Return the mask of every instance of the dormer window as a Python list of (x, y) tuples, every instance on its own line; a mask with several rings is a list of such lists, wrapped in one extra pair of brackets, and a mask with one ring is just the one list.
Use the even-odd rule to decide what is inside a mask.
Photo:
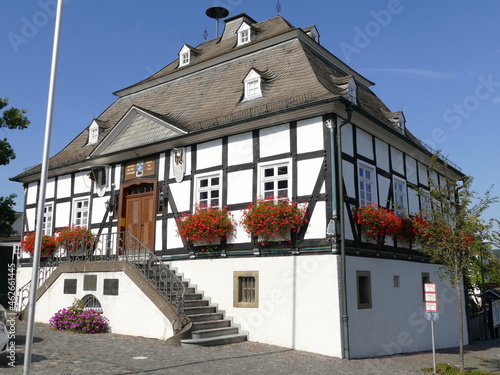
[(316, 27), (314, 26), (312, 26), (307, 32), (306, 30), (307, 35), (317, 42), (319, 45), (320, 40), (319, 39), (319, 33)]
[(246, 77), (244, 81), (244, 100), (248, 100), (256, 98), (262, 97), (261, 84), (261, 76), (253, 68)]
[(351, 77), (348, 82), (348, 100), (354, 104), (357, 104), (357, 86), (355, 81), (354, 78)]
[(400, 111), (398, 117), (395, 119), (397, 124), (399, 128), (399, 131), (403, 134), (405, 134), (405, 130), (406, 122), (404, 115), (402, 111)]
[(189, 64), (191, 59), (191, 49), (186, 45), (185, 44), (179, 53), (179, 67), (185, 66)]
[(88, 144), (93, 144), (97, 143), (99, 134), (99, 127), (95, 121), (94, 121), (89, 128), (88, 140)]
[(248, 43), (251, 41), (251, 26), (246, 23), (244, 21), (238, 30), (238, 46)]

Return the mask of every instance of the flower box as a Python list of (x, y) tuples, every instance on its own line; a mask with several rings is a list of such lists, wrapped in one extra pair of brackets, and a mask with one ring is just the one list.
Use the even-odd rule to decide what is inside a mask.
[(295, 234), (299, 232), (302, 226), (307, 223), (305, 207), (295, 202), (291, 202), (287, 199), (276, 199), (272, 198), (264, 199), (259, 198), (249, 205), (243, 214), (241, 223), (254, 240), (255, 243), (264, 246), (269, 243), (275, 244), (287, 244), (292, 247)]

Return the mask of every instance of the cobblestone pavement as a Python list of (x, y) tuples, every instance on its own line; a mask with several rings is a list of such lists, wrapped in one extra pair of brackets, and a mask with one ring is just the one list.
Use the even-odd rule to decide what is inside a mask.
[[(423, 374), (421, 368), (432, 366), (432, 354), (428, 352), (370, 359), (343, 360), (275, 346), (252, 342), (207, 348), (177, 347), (168, 347), (160, 340), (112, 334), (84, 335), (57, 331), (45, 324), (36, 323), (33, 338), (31, 374), (38, 375), (70, 374), (85, 375), (124, 375), (181, 374), (229, 375), (242, 374), (268, 375), (281, 374), (313, 374), (317, 375), (346, 374), (364, 375), (393, 374), (403, 375), (412, 374)], [(500, 373), (500, 339), (492, 341), (466, 346), (466, 366)], [(26, 322), (16, 322), (16, 358), (15, 367), (11, 367), (8, 353), (0, 354), (0, 374), (22, 374), (23, 370)], [(437, 352), (437, 362), (447, 362), (454, 365), (458, 364), (457, 350), (446, 350)]]

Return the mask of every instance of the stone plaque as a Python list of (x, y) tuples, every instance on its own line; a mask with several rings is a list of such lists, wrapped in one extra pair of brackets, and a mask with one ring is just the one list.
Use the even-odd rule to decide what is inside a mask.
[(64, 282), (64, 289), (63, 293), (66, 294), (76, 294), (77, 286), (77, 279), (65, 279)]
[(97, 289), (97, 275), (84, 275), (84, 279), (83, 288), (84, 291), (96, 291)]
[(118, 295), (119, 287), (119, 280), (117, 279), (104, 279), (104, 282), (103, 295)]

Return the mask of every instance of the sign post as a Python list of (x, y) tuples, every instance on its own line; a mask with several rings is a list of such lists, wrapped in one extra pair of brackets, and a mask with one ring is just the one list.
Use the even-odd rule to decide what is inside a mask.
[(433, 373), (436, 374), (436, 365), (435, 344), (434, 325), (434, 321), (439, 320), (438, 305), (437, 297), (436, 292), (436, 283), (424, 283), (424, 295), (425, 311), (426, 320), (431, 320), (431, 332), (432, 342), (433, 364)]

